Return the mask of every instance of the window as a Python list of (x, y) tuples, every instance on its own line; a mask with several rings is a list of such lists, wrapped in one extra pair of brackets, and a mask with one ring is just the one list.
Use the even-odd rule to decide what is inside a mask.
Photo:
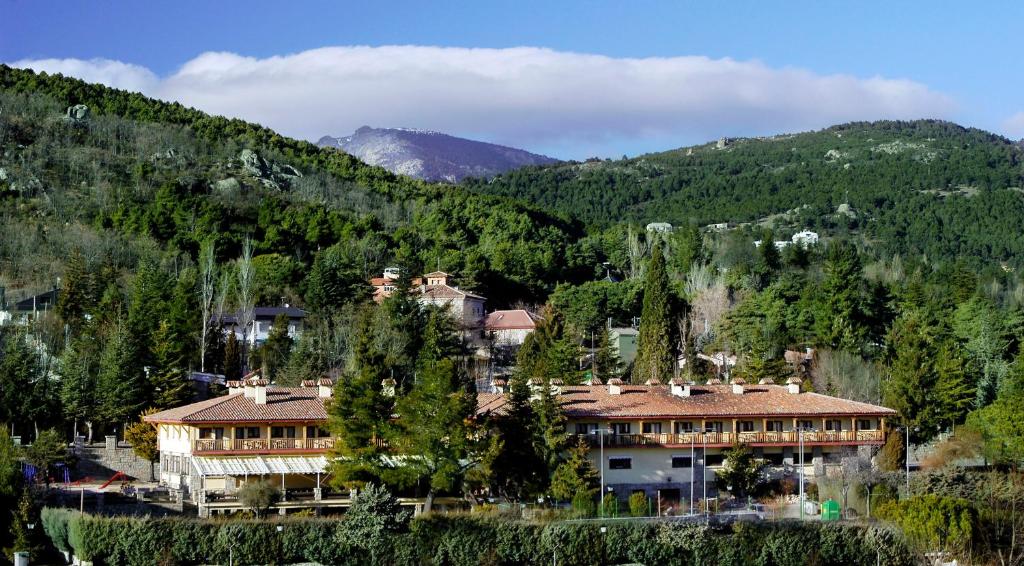
[(576, 423), (576, 434), (590, 434), (598, 429), (598, 425), (595, 423)]
[(813, 421), (809, 420), (799, 420), (797, 423), (798, 430), (809, 431), (814, 429)]
[(825, 423), (825, 431), (842, 431), (842, 423), (840, 419), (828, 419)]
[(873, 419), (858, 419), (858, 430), (875, 430), (875, 425)]
[(612, 423), (612, 434), (630, 434), (631, 430), (631, 423)]
[(617, 458), (609, 458), (609, 469), (631, 469), (631, 458), (615, 457)]
[(215, 428), (199, 428), (199, 439), (223, 439), (224, 435), (224, 428), (220, 427)]
[(783, 421), (777, 420), (772, 421), (767, 421), (767, 432), (783, 432)]
[(689, 433), (693, 433), (693, 423), (689, 421), (683, 422), (675, 422), (675, 434)]
[(784, 461), (784, 454), (781, 452), (777, 453), (767, 453), (763, 455), (764, 460), (769, 464), (775, 466), (779, 466), (783, 465)]
[(642, 432), (646, 434), (660, 434), (662, 431), (662, 423), (650, 423), (646, 422), (642, 424)]
[(754, 421), (739, 421), (738, 424), (739, 429), (738, 432), (754, 432)]
[(296, 431), (294, 426), (290, 427), (283, 427), (277, 426), (271, 428), (271, 438), (296, 438)]
[(706, 431), (705, 432), (723, 433), (723, 423), (720, 421), (705, 422)]
[(260, 428), (258, 427), (235, 427), (235, 439), (259, 439), (261, 435)]
[(315, 426), (306, 426), (306, 438), (314, 438), (329, 437), (329, 432), (321, 427)]
[(721, 466), (724, 461), (724, 455), (720, 454), (708, 454), (705, 458), (705, 466)]
[(692, 467), (692, 458), (688, 456), (672, 456), (671, 461), (671, 468), (688, 468)]

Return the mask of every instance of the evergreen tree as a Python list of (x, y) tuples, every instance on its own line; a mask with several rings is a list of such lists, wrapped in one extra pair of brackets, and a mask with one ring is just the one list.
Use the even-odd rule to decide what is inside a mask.
[(191, 387), (180, 349), (180, 344), (170, 326), (166, 321), (162, 321), (154, 334), (152, 348), (154, 365), (149, 368), (148, 377), (149, 383), (152, 393), (153, 406), (159, 409), (163, 409), (185, 405), (192, 397)]
[(122, 325), (114, 328), (108, 337), (99, 362), (99, 368), (96, 382), (96, 397), (98, 401), (97, 414), (102, 421), (114, 425), (124, 423), (137, 414), (148, 401), (146, 382), (137, 358), (137, 349), (127, 328)]
[(93, 421), (97, 407), (97, 401), (95, 395), (96, 384), (95, 377), (98, 371), (98, 358), (95, 342), (85, 336), (71, 342), (61, 357), (59, 365), (61, 377), (60, 396), (65, 418), (74, 423), (74, 434), (78, 434), (78, 423), (85, 423), (87, 427), (87, 441), (91, 443)]
[(471, 380), (451, 359), (426, 361), (420, 365), (417, 382), (408, 393), (397, 402), (399, 425), (394, 438), (396, 447), (404, 454), (414, 454), (401, 469), (407, 483), (412, 484), (423, 478), (428, 487), (424, 511), (429, 512), (435, 495), (438, 491), (451, 491), (459, 485), (471, 452), (473, 431), (470, 424), (476, 410), (476, 395)]
[(506, 414), (496, 418), (495, 425), (496, 439), (494, 449), (488, 452), (484, 466), (490, 472), (488, 480), (493, 491), (509, 501), (525, 501), (542, 492), (548, 479), (546, 465), (536, 449), (535, 436), (535, 414), (530, 399), (530, 389), (523, 377), (514, 377), (511, 382)]
[(623, 364), (611, 342), (610, 330), (603, 327), (596, 334), (597, 339), (595, 344), (592, 368), (593, 376), (607, 382), (607, 380), (619, 377), (623, 370)]
[(589, 458), (589, 446), (584, 438), (579, 438), (577, 443), (570, 448), (568, 456), (565, 461), (560, 464), (552, 476), (550, 491), (552, 496), (559, 501), (571, 501), (581, 494), (592, 500), (599, 489), (599, 474)]
[(764, 231), (762, 235), (761, 244), (758, 248), (758, 253), (757, 260), (753, 269), (755, 288), (759, 290), (766, 288), (771, 284), (773, 278), (781, 267), (781, 256), (779, 250), (774, 243), (774, 232), (769, 229)]
[(863, 324), (863, 317), (862, 266), (859, 254), (853, 245), (843, 240), (830, 242), (824, 267), (825, 278), (821, 285), (819, 310), (815, 317), (816, 331), (820, 342), (833, 348), (858, 351), (864, 342), (866, 330)]
[(75, 247), (69, 257), (66, 264), (56, 305), (56, 312), (70, 328), (72, 335), (76, 333), (82, 324), (86, 315), (94, 305), (95, 297), (95, 282), (88, 268), (79, 248)]
[(41, 377), (37, 356), (28, 345), (25, 331), (21, 329), (5, 330), (0, 327), (0, 422), (7, 423), (13, 428), (18, 424), (27, 425), (27, 410), (32, 402), (32, 384)]
[(289, 320), (286, 314), (282, 313), (276, 317), (266, 340), (260, 348), (260, 354), (262, 370), (262, 374), (267, 380), (277, 380), (278, 371), (285, 365), (292, 350), (293, 340), (288, 334), (288, 328)]
[(715, 474), (715, 480), (718, 487), (729, 492), (738, 499), (754, 494), (762, 481), (762, 471), (765, 466), (764, 461), (754, 457), (753, 451), (744, 444), (735, 444), (730, 448), (725, 450), (725, 466)]
[(384, 356), (373, 346), (373, 336), (370, 330), (373, 320), (372, 312), (364, 309), (357, 324), (354, 356), (355, 372), (342, 377), (335, 386), (333, 397), (328, 409), (329, 425), (337, 440), (332, 452), (336, 457), (331, 463), (332, 482), (336, 485), (358, 487), (368, 482), (378, 482), (391, 471), (383, 458), (386, 452), (385, 444), (392, 436), (391, 416), (394, 411), (394, 397), (386, 395), (382, 385), (384, 365)]
[(536, 417), (534, 424), (535, 450), (544, 466), (544, 489), (550, 476), (559, 464), (568, 440), (568, 436), (566, 428), (566, 418), (558, 399), (552, 390), (551, 381), (544, 379), (533, 403), (533, 411)]
[(224, 358), (223, 369), (226, 380), (237, 380), (242, 377), (241, 354), (240, 347), (235, 333), (232, 329), (228, 334), (224, 350)]
[(633, 372), (633, 382), (640, 383), (653, 379), (664, 381), (672, 377), (674, 359), (672, 334), (672, 313), (669, 284), (665, 266), (664, 256), (660, 244), (656, 244), (652, 250), (651, 259), (645, 275), (643, 307), (641, 317), (638, 341), (638, 350)]

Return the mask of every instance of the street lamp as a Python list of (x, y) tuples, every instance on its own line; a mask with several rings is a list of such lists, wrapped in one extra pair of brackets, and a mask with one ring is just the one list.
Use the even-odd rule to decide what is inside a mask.
[(600, 482), (601, 484), (599, 506), (600, 512), (600, 516), (604, 518), (604, 507), (605, 487), (604, 466), (603, 441), (605, 434), (611, 434), (610, 430), (598, 427), (590, 433), (599, 435), (600, 455), (599, 454), (600, 477)]
[[(906, 488), (907, 499), (911, 496), (910, 488), (910, 436), (911, 430), (909, 426), (902, 427), (905, 433), (906, 437), (905, 466)], [(913, 431), (917, 432), (921, 429), (918, 427), (914, 427)]]

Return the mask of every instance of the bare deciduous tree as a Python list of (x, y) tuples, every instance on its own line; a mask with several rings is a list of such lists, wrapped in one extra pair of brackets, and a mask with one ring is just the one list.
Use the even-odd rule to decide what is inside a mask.
[(200, 339), (200, 359), (201, 371), (205, 373), (205, 363), (209, 330), (214, 303), (216, 287), (216, 270), (214, 252), (214, 243), (211, 238), (202, 243), (199, 255), (200, 283), (200, 306), (202, 319)]

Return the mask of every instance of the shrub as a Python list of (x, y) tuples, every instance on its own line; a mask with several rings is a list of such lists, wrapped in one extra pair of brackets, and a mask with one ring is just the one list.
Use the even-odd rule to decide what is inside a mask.
[(618, 497), (614, 494), (611, 493), (604, 495), (601, 505), (603, 510), (603, 517), (616, 517), (618, 514), (619, 506)]
[(237, 496), (240, 502), (254, 513), (258, 518), (264, 516), (267, 510), (280, 499), (281, 494), (280, 490), (273, 482), (267, 481), (247, 481), (237, 492)]
[(928, 494), (913, 497), (900, 501), (891, 501), (877, 507), (877, 516), (882, 519), (891, 521), (902, 529), (911, 545), (922, 551), (947, 550), (962, 555), (968, 551), (972, 544), (978, 521), (977, 513), (968, 501), (963, 499)]
[(647, 516), (650, 510), (649, 505), (649, 500), (645, 493), (641, 491), (639, 491), (632, 494), (629, 498), (628, 503), (631, 517), (640, 517)]
[[(278, 521), (127, 518), (106, 518), (47, 510), (47, 531), (56, 547), (70, 547), (79, 558), (93, 561), (95, 565), (138, 565), (160, 563), (191, 565), (228, 562), (229, 548), (236, 564), (254, 564), (312, 562), (335, 565), (426, 566), (525, 565), (558, 563), (567, 566), (603, 563), (763, 565), (792, 566), (805, 564), (850, 565), (883, 563), (896, 566), (913, 564), (915, 559), (899, 532), (853, 525), (791, 522), (742, 523), (731, 526), (686, 525), (639, 522), (612, 522), (602, 534), (600, 523), (559, 522), (546, 524), (498, 517), (463, 514), (434, 514), (412, 520), (402, 532), (390, 529), (360, 531), (370, 537), (354, 546), (346, 519), (291, 518)], [(67, 542), (62, 542), (63, 525), (67, 525)]]
[(590, 517), (594, 515), (596, 507), (593, 493), (586, 491), (579, 491), (572, 499), (572, 507), (580, 517)]
[(77, 513), (69, 509), (44, 507), (41, 512), (41, 522), (45, 533), (49, 538), (55, 548), (61, 552), (70, 552), (72, 549), (69, 539), (69, 524), (71, 520)]

